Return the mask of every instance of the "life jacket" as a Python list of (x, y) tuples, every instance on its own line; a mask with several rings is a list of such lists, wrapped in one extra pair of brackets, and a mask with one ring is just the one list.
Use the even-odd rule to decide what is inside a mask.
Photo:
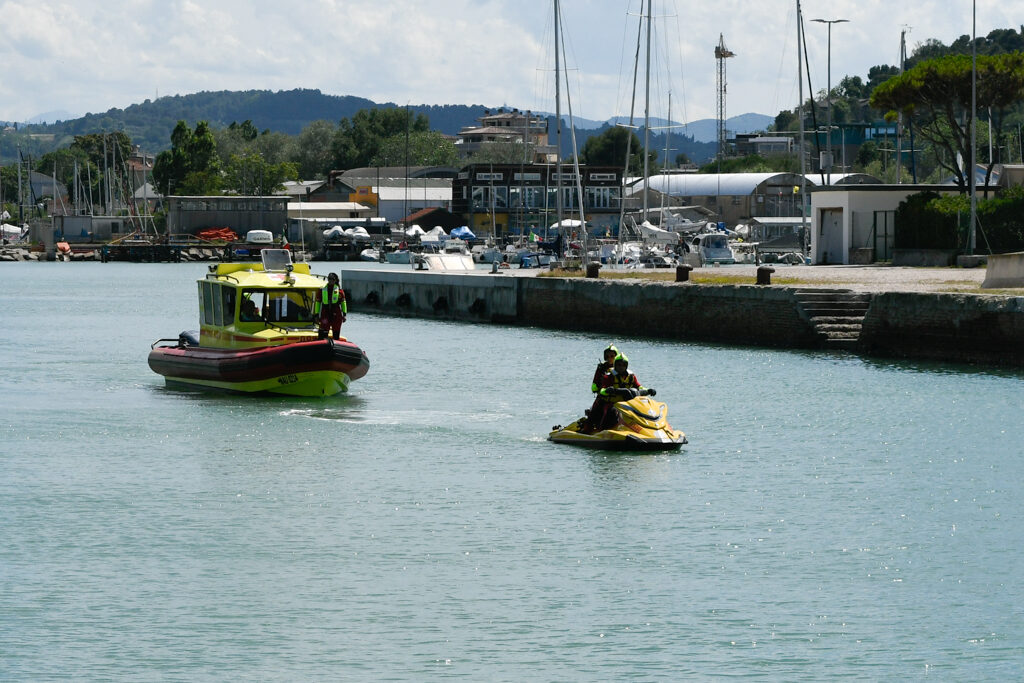
[[(326, 285), (321, 291), (321, 302), (324, 304), (336, 304), (338, 303), (341, 290), (340, 286), (332, 289), (330, 285)], [(331, 290), (329, 295), (329, 290)]]
[(599, 392), (600, 389), (608, 385), (608, 379), (611, 373), (611, 364), (606, 362), (602, 362), (597, 365), (592, 383), (591, 391), (595, 393)]
[[(629, 372), (623, 375), (620, 375), (613, 371), (607, 376), (605, 387), (614, 389), (629, 388), (642, 389), (642, 387), (634, 374)], [(622, 400), (617, 396), (609, 395), (602, 389), (599, 395), (602, 399), (613, 403)]]
[(321, 295), (314, 303), (314, 313), (317, 314), (321, 312), (323, 305), (336, 305), (340, 302), (342, 312), (347, 314), (347, 303), (343, 289), (338, 285), (332, 289), (330, 283), (321, 290)]

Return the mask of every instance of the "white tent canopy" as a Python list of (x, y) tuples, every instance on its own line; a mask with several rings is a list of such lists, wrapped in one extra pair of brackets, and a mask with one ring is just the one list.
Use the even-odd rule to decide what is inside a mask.
[(435, 227), (421, 236), (421, 241), (438, 242), (448, 239), (449, 236), (441, 226), (435, 226)]
[(637, 226), (641, 233), (645, 241), (672, 246), (677, 245), (680, 239), (678, 233), (664, 230), (655, 226), (648, 221), (644, 221)]

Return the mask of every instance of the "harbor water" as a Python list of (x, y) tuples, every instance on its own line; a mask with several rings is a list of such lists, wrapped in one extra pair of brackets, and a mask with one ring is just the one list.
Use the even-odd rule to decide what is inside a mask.
[[(372, 367), (347, 395), (321, 400), (210, 395), (169, 390), (145, 363), (150, 343), (198, 327), (196, 285), (206, 264), (4, 263), (0, 275), (0, 679), (341, 680), (657, 680), (753, 676), (774, 680), (1010, 680), (1024, 677), (1024, 419), (1024, 374), (962, 366), (881, 362), (855, 356), (606, 337), (522, 327), (460, 324), (352, 313), (342, 332), (366, 350)], [(669, 406), (669, 420), (691, 440), (679, 453), (647, 455), (592, 452), (545, 441), (550, 428), (575, 419), (590, 402), (589, 383), (601, 349), (611, 340), (631, 357), (631, 370)]]

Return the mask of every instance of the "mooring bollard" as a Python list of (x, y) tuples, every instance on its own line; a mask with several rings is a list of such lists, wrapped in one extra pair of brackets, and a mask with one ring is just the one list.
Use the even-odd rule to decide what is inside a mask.
[(491, 272), (492, 274), (496, 274), (498, 273), (499, 265), (497, 261), (492, 261), (492, 265)]
[(596, 262), (592, 262), (586, 264), (586, 278), (598, 278), (601, 264)]
[(690, 272), (694, 269), (690, 264), (681, 264), (676, 266), (676, 271), (675, 282), (685, 282), (689, 281)]
[(765, 265), (757, 268), (757, 275), (756, 284), (761, 285), (771, 285), (771, 274), (776, 271), (774, 268)]

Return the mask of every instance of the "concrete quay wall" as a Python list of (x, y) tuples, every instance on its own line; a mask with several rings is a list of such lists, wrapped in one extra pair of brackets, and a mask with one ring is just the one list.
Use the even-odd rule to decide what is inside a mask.
[(401, 271), (345, 270), (341, 279), (350, 311), (373, 311), (407, 317), (433, 317), (445, 319), (481, 322), (510, 323), (518, 321), (519, 278), (505, 277), (498, 275), (432, 273), (428, 271)]
[(864, 320), (858, 349), (869, 355), (1018, 366), (1024, 366), (1024, 297), (983, 296), (964, 294), (888, 292), (875, 294)]
[(522, 324), (558, 329), (770, 346), (814, 348), (820, 341), (807, 317), (801, 312), (791, 289), (753, 286), (702, 286), (672, 283), (571, 278), (514, 277), (503, 275), (345, 270), (343, 280), (350, 310), (467, 321)]
[[(796, 298), (796, 288), (749, 285), (698, 285), (682, 283), (575, 278), (512, 277), (505, 275), (378, 271), (344, 271), (343, 282), (351, 311), (477, 322), (520, 324), (555, 329), (787, 348), (822, 348), (828, 345)], [(865, 355), (1005, 365), (1024, 367), (1024, 297), (908, 292), (873, 293), (856, 347)]]
[(591, 279), (527, 278), (522, 283), (520, 321), (549, 328), (647, 336), (665, 338), (786, 347), (813, 348), (819, 343), (818, 335), (798, 305), (791, 289), (746, 285), (700, 285), (659, 282)]

